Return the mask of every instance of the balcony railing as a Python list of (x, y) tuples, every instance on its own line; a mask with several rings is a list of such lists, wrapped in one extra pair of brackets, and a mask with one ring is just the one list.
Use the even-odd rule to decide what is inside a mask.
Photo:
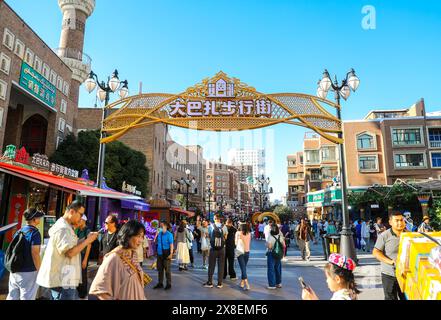
[(430, 147), (433, 148), (441, 148), (441, 141), (430, 141)]
[(91, 63), (92, 59), (86, 54), (79, 50), (71, 48), (56, 48), (54, 50), (60, 58), (68, 58), (78, 60), (82, 62), (84, 64), (91, 67)]

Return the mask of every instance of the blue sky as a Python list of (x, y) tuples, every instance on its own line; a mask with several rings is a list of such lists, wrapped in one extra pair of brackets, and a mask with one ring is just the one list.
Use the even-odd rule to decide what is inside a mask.
[[(441, 110), (441, 87), (439, 79), (441, 72), (441, 1), (343, 1), (227, 0), (223, 1), (137, 0), (97, 0), (96, 10), (87, 22), (84, 51), (92, 57), (93, 70), (102, 77), (109, 75), (117, 67), (123, 80), (127, 78), (132, 95), (138, 93), (139, 81), (143, 82), (143, 91), (176, 93), (222, 70), (265, 93), (292, 92), (315, 94), (317, 81), (325, 68), (341, 77), (353, 66), (361, 81), (359, 89), (343, 105), (343, 119), (360, 119), (371, 109), (408, 107), (421, 98), (425, 99), (427, 111)], [(266, 147), (269, 159), (269, 173), (272, 178), (275, 196), (279, 197), (287, 192), (286, 156), (302, 147), (304, 128), (285, 125), (280, 125), (266, 129), (234, 134), (198, 133), (173, 129), (173, 134), (180, 143), (197, 142), (204, 146), (208, 158), (224, 157), (229, 147)], [(58, 47), (62, 15), (55, 0), (6, 0), (9, 5), (53, 48)], [(368, 30), (362, 29), (362, 7), (372, 5), (376, 11), (376, 29)], [(81, 88), (80, 106), (93, 106), (96, 98)]]

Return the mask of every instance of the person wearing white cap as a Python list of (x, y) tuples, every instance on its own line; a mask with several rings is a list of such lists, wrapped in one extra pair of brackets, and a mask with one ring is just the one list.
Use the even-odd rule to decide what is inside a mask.
[[(79, 298), (84, 300), (87, 299), (87, 287), (88, 281), (87, 277), (88, 267), (88, 261), (91, 248), (91, 245), (88, 245), (81, 253), (81, 262), (82, 278), (82, 282), (78, 285), (77, 289)], [(76, 230), (76, 234), (79, 240), (86, 239), (91, 230), (87, 226), (87, 215), (83, 214)]]

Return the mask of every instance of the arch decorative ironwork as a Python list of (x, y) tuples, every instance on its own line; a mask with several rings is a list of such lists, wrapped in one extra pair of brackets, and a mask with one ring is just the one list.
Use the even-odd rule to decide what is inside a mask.
[(103, 131), (107, 134), (100, 142), (106, 143), (116, 140), (130, 130), (141, 127), (161, 123), (196, 130), (223, 131), (237, 131), (261, 128), (281, 123), (297, 125), (309, 128), (325, 138), (338, 144), (344, 142), (336, 136), (341, 132), (341, 121), (326, 109), (339, 108), (337, 104), (325, 99), (310, 95), (295, 93), (282, 93), (266, 94), (259, 92), (254, 88), (243, 83), (238, 78), (230, 78), (224, 72), (219, 72), (214, 77), (205, 79), (200, 83), (179, 94), (155, 93), (149, 93), (132, 96), (118, 101), (107, 106), (110, 115), (103, 121)]

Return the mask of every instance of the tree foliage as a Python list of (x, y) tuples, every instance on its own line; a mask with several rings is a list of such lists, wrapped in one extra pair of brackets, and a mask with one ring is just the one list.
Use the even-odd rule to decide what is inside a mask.
[(276, 206), (273, 212), (275, 214), (279, 217), (281, 221), (290, 220), (293, 218), (293, 210), (287, 206), (279, 205), (280, 206)]
[(441, 199), (438, 198), (433, 201), (432, 206), (429, 210), (430, 222), (431, 226), (435, 229), (433, 230), (441, 230)]
[[(113, 189), (120, 190), (124, 181), (128, 184), (136, 186), (145, 198), (147, 192), (148, 172), (146, 165), (146, 158), (144, 154), (131, 148), (119, 141), (107, 143), (106, 147), (105, 168), (104, 175), (108, 186)], [(99, 155), (99, 144), (100, 134), (99, 130), (81, 131), (76, 138), (72, 133), (60, 144), (58, 148), (50, 158), (50, 161), (82, 172), (83, 169), (88, 169), (90, 179), (96, 182), (98, 161)]]

